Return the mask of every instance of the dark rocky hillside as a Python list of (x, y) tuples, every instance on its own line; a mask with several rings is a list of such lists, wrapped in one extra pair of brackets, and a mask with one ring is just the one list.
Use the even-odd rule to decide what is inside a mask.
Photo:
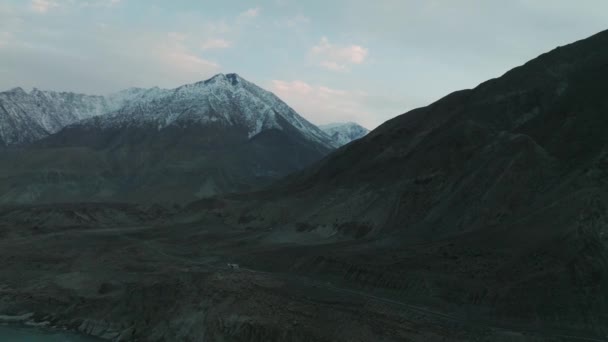
[[(284, 241), (337, 241), (352, 239), (354, 246), (320, 252), (305, 248), (284, 265), (298, 265), (301, 271), (330, 275), (365, 286), (379, 287), (409, 297), (452, 308), (472, 306), (471, 312), (487, 312), (486, 317), (506, 317), (518, 322), (540, 321), (540, 325), (574, 327), (578, 329), (603, 330), (608, 325), (608, 210), (608, 99), (604, 94), (603, 80), (608, 79), (608, 32), (603, 32), (588, 39), (556, 49), (475, 88), (456, 92), (427, 107), (414, 110), (387, 122), (363, 138), (339, 150), (312, 167), (286, 180), (269, 191), (225, 199), (233, 222), (245, 216), (248, 227), (264, 227), (268, 221), (283, 228), (273, 236)], [(201, 203), (192, 207), (195, 211), (206, 207)]]

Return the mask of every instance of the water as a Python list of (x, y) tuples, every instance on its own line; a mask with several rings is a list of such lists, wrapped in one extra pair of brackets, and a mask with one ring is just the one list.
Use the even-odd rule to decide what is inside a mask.
[(65, 332), (54, 332), (46, 331), (34, 328), (7, 326), (0, 326), (0, 342), (99, 342), (99, 340)]

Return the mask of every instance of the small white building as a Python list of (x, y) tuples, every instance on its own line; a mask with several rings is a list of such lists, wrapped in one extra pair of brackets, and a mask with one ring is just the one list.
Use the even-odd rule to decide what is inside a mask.
[(228, 264), (228, 268), (233, 269), (239, 269), (239, 265), (235, 263), (228, 263), (227, 266)]

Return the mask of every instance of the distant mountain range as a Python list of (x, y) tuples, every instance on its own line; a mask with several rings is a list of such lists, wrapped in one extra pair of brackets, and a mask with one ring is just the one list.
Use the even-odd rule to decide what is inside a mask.
[(245, 80), (236, 74), (219, 74), (208, 80), (183, 86), (174, 89), (144, 88), (132, 88), (107, 96), (94, 96), (64, 92), (43, 91), (35, 89), (28, 93), (21, 88), (17, 88), (0, 93), (0, 140), (5, 145), (23, 145), (56, 133), (68, 125), (99, 116), (104, 117), (82, 122), (82, 126), (98, 126), (104, 129), (154, 125), (159, 130), (172, 125), (219, 123), (224, 125), (246, 127), (249, 139), (264, 130), (282, 128), (279, 121), (284, 119), (310, 139), (329, 147), (336, 147), (333, 141), (317, 127), (305, 120), (272, 93), (268, 92)]
[(235, 74), (219, 74), (208, 80), (171, 89), (153, 88), (149, 89), (133, 88), (105, 97), (35, 90), (28, 93), (18, 88), (0, 94), (0, 144), (8, 148), (0, 154), (3, 170), (7, 176), (0, 181), (0, 202), (39, 202), (106, 200), (151, 201), (186, 201), (226, 192), (252, 190), (311, 164), (355, 136), (348, 130), (328, 134), (299, 115), (276, 96)]
[(369, 133), (369, 130), (356, 123), (350, 122), (345, 123), (335, 123), (318, 126), (331, 137), (335, 144), (342, 146), (359, 139), (363, 137)]

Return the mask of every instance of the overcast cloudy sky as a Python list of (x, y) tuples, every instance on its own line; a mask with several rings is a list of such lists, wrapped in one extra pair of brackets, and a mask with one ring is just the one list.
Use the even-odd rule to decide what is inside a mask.
[(143, 87), (159, 86), (167, 88), (206, 79), (215, 74), (235, 72), (247, 79), (277, 94), (309, 120), (318, 124), (336, 121), (356, 121), (370, 128), (410, 109), (427, 104), (454, 90), (472, 87), (557, 46), (578, 40), (608, 28), (608, 0), (317, 0), (241, 0), (0, 0), (0, 90), (21, 87), (103, 94), (134, 86)]

